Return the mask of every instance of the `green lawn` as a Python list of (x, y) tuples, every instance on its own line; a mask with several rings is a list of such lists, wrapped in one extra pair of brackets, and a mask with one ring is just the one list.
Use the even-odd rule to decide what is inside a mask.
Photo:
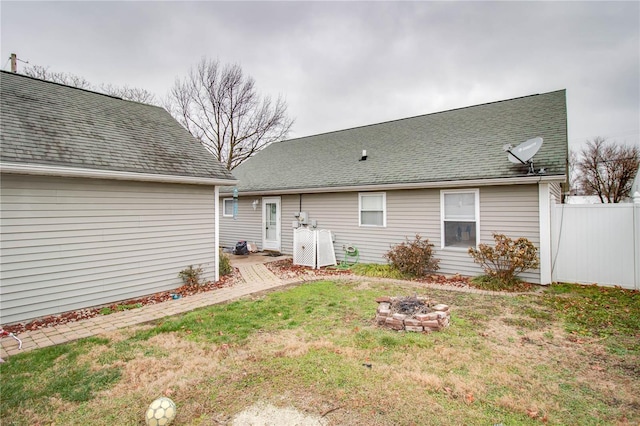
[[(638, 424), (640, 417), (640, 293), (616, 289), (555, 285), (538, 295), (476, 295), (451, 291), (433, 291), (420, 286), (365, 282), (321, 281), (209, 308), (101, 336), (13, 356), (0, 366), (2, 382), (0, 402), (2, 425), (68, 424), (117, 425), (142, 425), (145, 407), (159, 395), (169, 395), (179, 407), (175, 424), (190, 425), (226, 424), (235, 413), (259, 401), (321, 415), (331, 425), (479, 425), (562, 424), (573, 425)], [(452, 325), (442, 332), (429, 334), (401, 333), (377, 328), (373, 322), (377, 297), (415, 294), (428, 296), (452, 307)]]

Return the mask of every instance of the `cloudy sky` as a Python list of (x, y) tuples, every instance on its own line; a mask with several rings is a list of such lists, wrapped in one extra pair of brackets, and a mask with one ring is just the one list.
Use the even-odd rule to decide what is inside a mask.
[(575, 149), (588, 138), (599, 136), (640, 146), (640, 2), (628, 2), (152, 2), (4, 2), (0, 3), (2, 69), (9, 70), (8, 56), (15, 52), (22, 61), (85, 77), (94, 84), (107, 83), (144, 88), (163, 98), (178, 76), (184, 76), (203, 56), (225, 63), (237, 63), (255, 79), (259, 93), (285, 97), (295, 124), (289, 137), (297, 137), (567, 88), (569, 143)]

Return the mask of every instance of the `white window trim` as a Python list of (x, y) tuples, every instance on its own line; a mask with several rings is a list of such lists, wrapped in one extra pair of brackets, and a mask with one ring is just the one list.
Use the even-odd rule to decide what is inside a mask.
[[(358, 219), (360, 227), (375, 228), (383, 228), (387, 226), (386, 218), (387, 218), (386, 196), (386, 192), (366, 192), (362, 193), (358, 193), (358, 197), (359, 204), (358, 209)], [(382, 211), (383, 215), (383, 225), (371, 225), (362, 223), (362, 195), (366, 196), (377, 195), (382, 195), (382, 201), (383, 207)]]
[(440, 195), (440, 210), (441, 216), (440, 220), (441, 236), (441, 249), (456, 251), (467, 251), (468, 248), (445, 246), (445, 228), (444, 224), (445, 220), (445, 201), (444, 199), (446, 194), (463, 193), (473, 193), (475, 198), (475, 210), (476, 244), (476, 249), (480, 243), (480, 208), (479, 189), (475, 188), (476, 189), (469, 189), (441, 190)]
[(227, 214), (226, 211), (226, 203), (230, 201), (231, 202), (233, 203), (234, 199), (232, 198), (224, 198), (223, 201), (222, 205), (223, 209), (223, 217), (233, 217), (233, 204), (232, 207), (232, 212), (231, 214)]

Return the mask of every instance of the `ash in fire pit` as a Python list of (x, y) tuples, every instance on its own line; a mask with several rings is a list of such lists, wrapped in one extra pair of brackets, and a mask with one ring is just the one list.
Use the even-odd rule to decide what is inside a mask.
[(394, 313), (400, 313), (409, 315), (413, 316), (420, 313), (427, 313), (432, 311), (429, 307), (428, 300), (414, 296), (408, 296), (406, 297), (395, 298), (391, 304), (391, 311)]
[(429, 332), (434, 331), (439, 331), (445, 327), (449, 326), (450, 320), (449, 306), (438, 303), (425, 297), (414, 295), (416, 296), (396, 297), (383, 297), (376, 299), (378, 306), (376, 317), (376, 321), (379, 325), (399, 331)]

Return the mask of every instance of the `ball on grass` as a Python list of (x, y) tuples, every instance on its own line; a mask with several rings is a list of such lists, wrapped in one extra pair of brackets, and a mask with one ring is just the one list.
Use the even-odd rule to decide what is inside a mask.
[(170, 398), (164, 397), (160, 397), (153, 401), (148, 408), (145, 415), (146, 424), (150, 426), (165, 426), (170, 424), (176, 416), (176, 405)]

